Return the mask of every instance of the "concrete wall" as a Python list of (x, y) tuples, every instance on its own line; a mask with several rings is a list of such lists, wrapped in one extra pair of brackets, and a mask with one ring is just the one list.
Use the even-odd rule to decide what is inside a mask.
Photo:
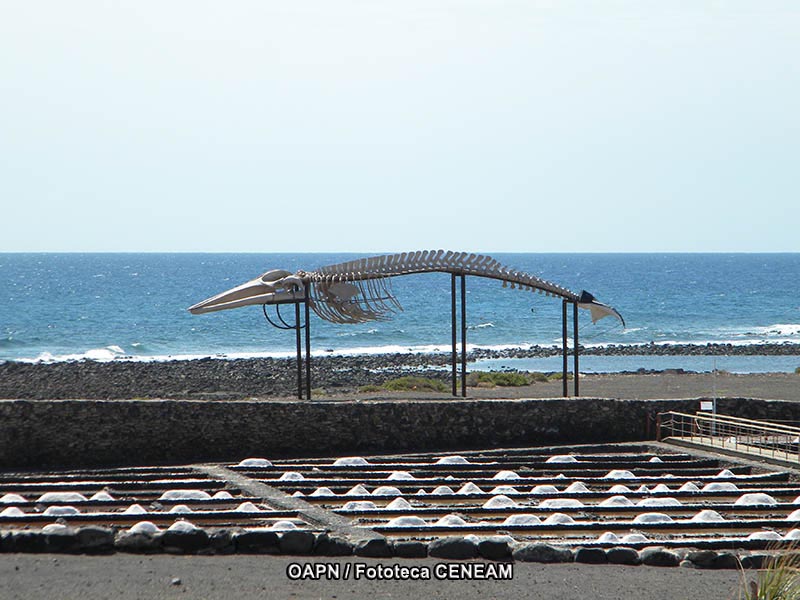
[[(0, 401), (0, 469), (21, 468), (116, 465), (173, 464), (202, 461), (235, 460), (250, 456), (272, 457), (370, 453), (639, 440), (654, 438), (653, 417), (666, 410), (697, 411), (699, 401), (679, 400), (649, 401), (582, 398), (578, 399), (518, 400), (452, 400), (331, 402), (123, 400)], [(800, 420), (800, 404), (782, 401), (721, 399), (718, 412), (750, 418)]]

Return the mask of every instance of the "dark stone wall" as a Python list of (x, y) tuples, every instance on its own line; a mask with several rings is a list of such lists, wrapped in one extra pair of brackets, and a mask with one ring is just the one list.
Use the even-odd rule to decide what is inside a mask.
[[(176, 464), (203, 461), (233, 461), (250, 456), (275, 457), (373, 453), (645, 440), (655, 438), (654, 420), (656, 413), (671, 410), (694, 412), (699, 408), (698, 400), (629, 400), (580, 398), (576, 399), (467, 400), (308, 401), (74, 400), (40, 401), (0, 400), (0, 469), (115, 465)], [(718, 412), (742, 417), (800, 421), (800, 404), (776, 400), (720, 399)]]

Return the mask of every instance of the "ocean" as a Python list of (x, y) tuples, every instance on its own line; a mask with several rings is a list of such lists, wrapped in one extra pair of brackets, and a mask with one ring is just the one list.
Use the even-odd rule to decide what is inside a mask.
[[(307, 270), (363, 256), (359, 254), (193, 254), (187, 253), (75, 254), (0, 253), (0, 361), (132, 360), (163, 360), (213, 357), (294, 356), (294, 333), (271, 328), (257, 306), (196, 316), (186, 312), (190, 305), (272, 269)], [(617, 371), (644, 368), (726, 369), (733, 372), (794, 371), (800, 364), (800, 254), (491, 254), (502, 263), (578, 291), (588, 290), (600, 301), (616, 307), (626, 320), (626, 328), (610, 317), (592, 325), (587, 312), (581, 310), (580, 343), (588, 346), (684, 343), (793, 344), (798, 350), (791, 356), (583, 356), (582, 371)], [(404, 310), (386, 321), (355, 325), (334, 325), (312, 315), (311, 332), (313, 354), (353, 354), (448, 351), (450, 345), (450, 278), (445, 273), (395, 277), (392, 288)], [(497, 349), (559, 344), (561, 332), (561, 301), (541, 295), (502, 287), (499, 282), (467, 278), (468, 346)], [(559, 358), (547, 359), (497, 359), (479, 362), (479, 367), (560, 370)], [(283, 316), (290, 322), (294, 312), (288, 307)]]

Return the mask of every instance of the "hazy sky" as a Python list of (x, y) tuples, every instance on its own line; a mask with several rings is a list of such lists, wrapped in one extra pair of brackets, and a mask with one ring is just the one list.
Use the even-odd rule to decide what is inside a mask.
[(390, 251), (440, 247), (476, 251), (800, 251), (800, 3), (793, 1), (397, 0), (68, 1), (0, 0), (0, 251)]

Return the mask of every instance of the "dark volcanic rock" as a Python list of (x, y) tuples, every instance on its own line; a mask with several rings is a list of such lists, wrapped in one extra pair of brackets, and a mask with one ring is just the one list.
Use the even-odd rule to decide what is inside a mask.
[(279, 537), (277, 533), (273, 531), (262, 531), (246, 531), (235, 533), (233, 537), (234, 546), (237, 552), (246, 553), (254, 553), (277, 554), (280, 552), (279, 543)]
[(202, 529), (195, 529), (188, 531), (165, 531), (162, 535), (161, 543), (165, 551), (183, 553), (195, 553), (209, 546), (209, 537), (206, 531)]
[(161, 551), (161, 534), (151, 535), (143, 533), (133, 533), (125, 531), (117, 534), (114, 545), (118, 551), (134, 553), (151, 553)]
[(91, 554), (104, 553), (112, 552), (114, 548), (114, 533), (111, 529), (95, 526), (86, 526), (78, 529), (76, 534), (79, 551)]
[(640, 556), (643, 564), (650, 566), (669, 567), (676, 567), (680, 564), (681, 560), (680, 556), (674, 552), (657, 547), (652, 547), (650, 548), (646, 548), (641, 551)]
[(353, 554), (354, 550), (353, 544), (347, 539), (326, 533), (322, 533), (317, 537), (314, 545), (313, 554), (321, 556), (348, 556)]
[(492, 536), (482, 540), (478, 544), (478, 551), (480, 556), (492, 560), (501, 560), (510, 558), (511, 554), (511, 550), (507, 536)]
[(637, 565), (642, 564), (638, 553), (634, 548), (620, 547), (616, 547), (608, 550), (606, 554), (609, 563), (613, 564), (630, 565)]
[(568, 549), (564, 548), (560, 548), (540, 543), (532, 543), (519, 546), (513, 550), (512, 555), (514, 560), (522, 562), (555, 563), (572, 562), (573, 558), (572, 552)]
[(393, 548), (390, 542), (382, 537), (377, 539), (373, 539), (363, 540), (357, 543), (354, 552), (357, 556), (377, 558), (388, 558), (393, 556)]
[(419, 541), (412, 541), (401, 541), (394, 544), (395, 555), (402, 558), (424, 558), (428, 556), (428, 551), (427, 544)]
[(471, 539), (454, 535), (453, 537), (446, 537), (435, 540), (428, 544), (428, 553), (430, 557), (460, 560), (474, 558), (478, 556), (478, 545)]
[(315, 534), (309, 531), (297, 530), (291, 530), (283, 533), (280, 539), (279, 544), (280, 551), (284, 554), (291, 555), (306, 555), (311, 554), (315, 541)]
[(601, 548), (579, 548), (576, 553), (574, 558), (575, 562), (589, 564), (604, 564), (608, 563), (608, 558), (605, 551)]

